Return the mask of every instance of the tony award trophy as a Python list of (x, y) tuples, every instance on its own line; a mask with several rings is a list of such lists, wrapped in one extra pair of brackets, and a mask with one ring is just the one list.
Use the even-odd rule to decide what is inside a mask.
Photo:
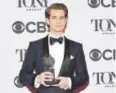
[(53, 73), (53, 77), (54, 77), (52, 81), (47, 81), (45, 82), (46, 84), (51, 86), (54, 85), (58, 84), (60, 81), (61, 80), (56, 80), (55, 77), (54, 65), (55, 61), (53, 57), (49, 56), (48, 56), (44, 58), (44, 71), (48, 71), (52, 73)]

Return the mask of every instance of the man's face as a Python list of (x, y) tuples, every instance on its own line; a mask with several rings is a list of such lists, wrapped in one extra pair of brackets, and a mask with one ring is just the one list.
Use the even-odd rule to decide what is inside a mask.
[(51, 9), (50, 14), (49, 20), (48, 18), (47, 21), (48, 25), (49, 23), (50, 29), (51, 31), (58, 32), (63, 32), (67, 23), (67, 17), (66, 19), (64, 10), (59, 10)]

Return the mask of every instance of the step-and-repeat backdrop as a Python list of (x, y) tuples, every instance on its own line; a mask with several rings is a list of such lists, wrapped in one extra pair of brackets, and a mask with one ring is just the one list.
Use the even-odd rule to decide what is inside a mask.
[(0, 7), (1, 13), (1, 21), (1, 34), (0, 38), (1, 42), (0, 49), (1, 54), (0, 79), (0, 87), (1, 85), (0, 91), (2, 91), (2, 93), (30, 93), (30, 92), (27, 88), (22, 86), (18, 80), (18, 75), (25, 57), (25, 53), (30, 41), (34, 41), (43, 37), (47, 35), (48, 31), (47, 26), (45, 20), (44, 12), (47, 6), (51, 5), (52, 3), (61, 2), (65, 4), (68, 8), (69, 12), (68, 24), (66, 30), (66, 36), (71, 39), (78, 42), (83, 43), (83, 46), (85, 54), (88, 69), (90, 80), (89, 86), (83, 91), (80, 93), (115, 93), (116, 83), (115, 84), (116, 75), (114, 65), (115, 65), (116, 57), (115, 36), (116, 21), (115, 18), (114, 10), (116, 6), (116, 0), (6, 0), (2, 0), (1, 3), (1, 9)]

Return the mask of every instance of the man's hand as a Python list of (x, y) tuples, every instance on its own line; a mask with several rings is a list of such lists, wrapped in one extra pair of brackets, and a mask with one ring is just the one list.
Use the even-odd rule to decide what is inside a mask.
[(40, 74), (37, 76), (37, 83), (41, 84), (47, 87), (50, 85), (46, 85), (45, 82), (46, 81), (52, 81), (53, 79), (53, 74), (50, 72), (44, 72)]
[(68, 86), (69, 80), (69, 78), (67, 77), (59, 77), (55, 79), (59, 79), (60, 81), (58, 85), (60, 88), (64, 89)]

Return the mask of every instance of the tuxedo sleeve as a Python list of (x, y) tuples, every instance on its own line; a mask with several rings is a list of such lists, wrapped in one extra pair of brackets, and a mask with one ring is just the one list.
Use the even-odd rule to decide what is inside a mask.
[(76, 58), (75, 62), (76, 60), (75, 71), (75, 75), (71, 77), (72, 83), (72, 89), (75, 89), (80, 87), (85, 84), (89, 81), (89, 78), (87, 68), (84, 54), (83, 50), (82, 45), (81, 45), (78, 50), (77, 53)]
[(29, 85), (33, 87), (34, 85), (34, 81), (36, 76), (37, 75), (33, 73), (34, 69), (34, 65), (35, 61), (34, 62), (35, 58), (35, 54), (34, 50), (35, 52), (34, 48), (35, 49), (33, 45), (33, 43), (30, 43), (27, 50), (25, 55), (25, 59), (23, 63), (22, 68), (19, 74), (19, 79), (21, 83), (21, 84), (25, 85)]

